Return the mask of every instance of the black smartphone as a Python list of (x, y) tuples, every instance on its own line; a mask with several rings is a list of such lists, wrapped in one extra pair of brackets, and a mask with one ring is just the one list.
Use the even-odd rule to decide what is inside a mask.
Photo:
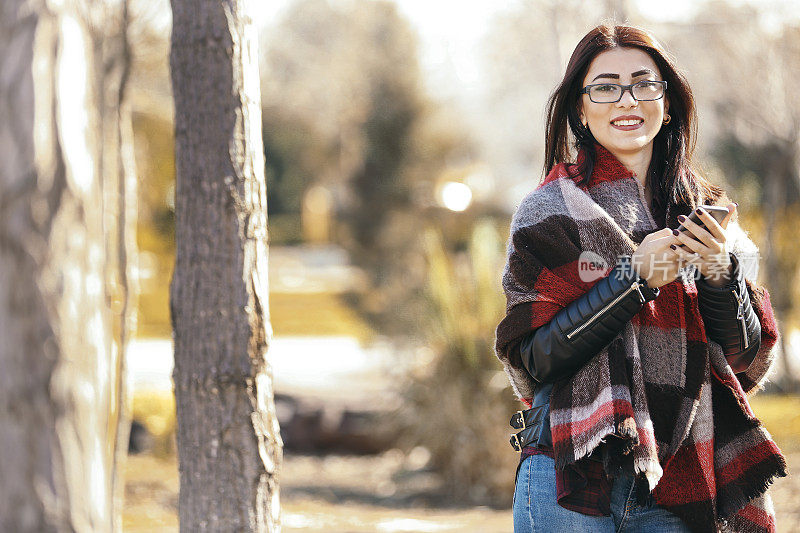
[[(699, 207), (701, 207), (709, 213), (720, 224), (722, 221), (729, 212), (726, 207), (704, 205)], [(705, 228), (705, 223), (700, 218), (695, 209), (693, 210), (688, 219)], [(676, 229), (679, 231), (689, 231), (681, 223)], [(679, 245), (683, 248), (687, 248), (686, 245)], [(690, 232), (690, 236), (694, 236)]]

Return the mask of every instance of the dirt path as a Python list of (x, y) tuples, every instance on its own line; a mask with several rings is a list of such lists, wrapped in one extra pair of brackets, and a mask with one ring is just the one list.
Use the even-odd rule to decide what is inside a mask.
[[(456, 508), (430, 507), (431, 501), (443, 503), (436, 493), (437, 482), (435, 476), (423, 470), (408, 469), (408, 458), (398, 451), (393, 450), (377, 456), (359, 457), (340, 456), (314, 457), (289, 455), (285, 458), (281, 489), (283, 532), (324, 532), (328, 533), (367, 532), (397, 533), (412, 532), (508, 533), (512, 531), (511, 511), (485, 508)], [(124, 515), (124, 532), (129, 533), (177, 532), (178, 473), (175, 458), (159, 459), (145, 455), (131, 456), (127, 468), (126, 507)], [(800, 476), (791, 476), (777, 480), (771, 491), (778, 519), (778, 532), (800, 532)], [(790, 466), (800, 465), (800, 451), (787, 454)]]

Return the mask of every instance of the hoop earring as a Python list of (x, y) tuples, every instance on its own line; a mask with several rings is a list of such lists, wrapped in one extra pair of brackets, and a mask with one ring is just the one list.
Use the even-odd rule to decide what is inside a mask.
[(671, 120), (671, 116), (668, 114), (665, 115), (666, 118), (662, 122), (663, 125), (668, 125)]

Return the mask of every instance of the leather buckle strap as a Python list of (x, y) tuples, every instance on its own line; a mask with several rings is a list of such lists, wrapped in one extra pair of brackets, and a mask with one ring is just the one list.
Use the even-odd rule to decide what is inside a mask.
[(517, 429), (524, 429), (536, 424), (540, 421), (542, 409), (545, 406), (538, 406), (525, 410), (521, 410), (514, 413), (511, 418), (509, 423), (512, 428)]
[(516, 451), (521, 451), (522, 448), (538, 440), (541, 429), (541, 425), (536, 425), (530, 426), (515, 434), (512, 434), (509, 441), (512, 447)]

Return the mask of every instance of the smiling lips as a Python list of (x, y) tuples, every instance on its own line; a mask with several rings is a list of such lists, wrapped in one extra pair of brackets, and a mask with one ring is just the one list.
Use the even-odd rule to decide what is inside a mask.
[(631, 115), (626, 115), (617, 118), (612, 121), (611, 124), (614, 128), (622, 130), (631, 130), (638, 129), (644, 123), (644, 119), (642, 117)]

